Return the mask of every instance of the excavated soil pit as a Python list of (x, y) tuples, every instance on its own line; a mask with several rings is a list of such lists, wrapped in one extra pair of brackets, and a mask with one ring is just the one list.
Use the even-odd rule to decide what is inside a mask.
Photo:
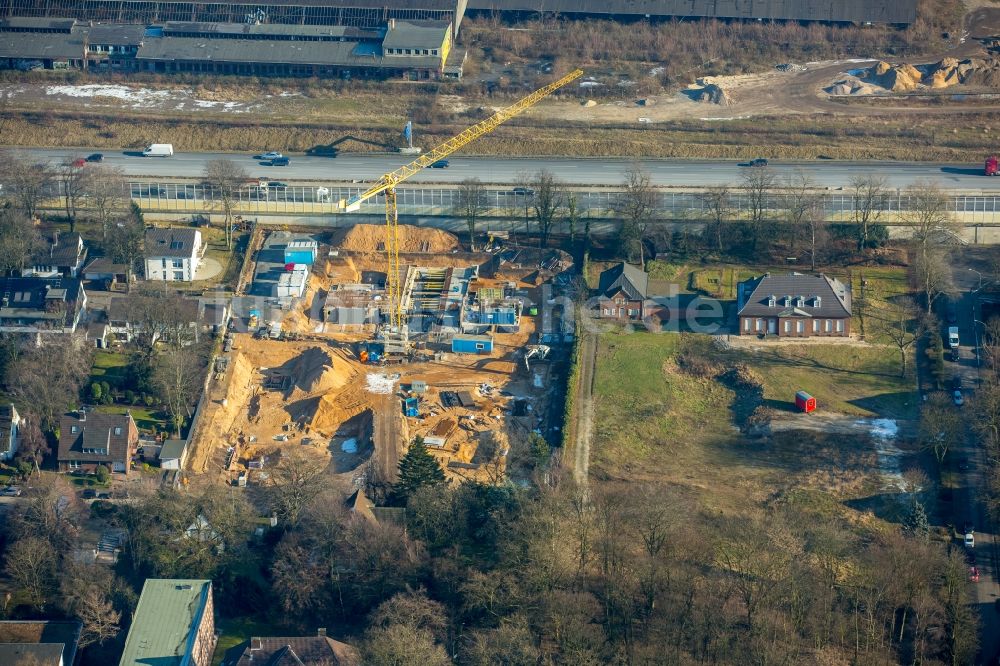
[(356, 469), (370, 458), (374, 450), (372, 437), (373, 429), (373, 415), (370, 409), (352, 417), (340, 425), (329, 443), (329, 451), (331, 455), (330, 467), (332, 472), (337, 474), (350, 472)]
[[(450, 252), (459, 246), (458, 238), (453, 234), (437, 229), (405, 225), (399, 225), (400, 253), (441, 253)], [(385, 227), (381, 225), (359, 224), (344, 230), (335, 231), (331, 240), (331, 245), (353, 252), (371, 253), (384, 251)]]

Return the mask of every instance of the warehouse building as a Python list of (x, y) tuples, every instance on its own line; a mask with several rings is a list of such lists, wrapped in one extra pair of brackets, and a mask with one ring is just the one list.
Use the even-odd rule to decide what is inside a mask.
[(367, 30), (352, 27), (304, 25), (172, 22), (147, 27), (129, 24), (90, 24), (71, 20), (14, 17), (0, 21), (0, 69), (86, 69), (166, 73), (185, 72), (291, 77), (436, 79), (445, 76), (460, 78), (462, 58), (448, 66), (452, 48), (451, 24), (437, 21), (406, 21), (391, 19), (379, 29)]

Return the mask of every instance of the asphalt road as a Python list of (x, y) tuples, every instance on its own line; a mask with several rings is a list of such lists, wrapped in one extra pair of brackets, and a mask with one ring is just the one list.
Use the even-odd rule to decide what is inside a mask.
[[(569, 184), (588, 185), (619, 185), (625, 172), (637, 165), (647, 172), (655, 185), (693, 187), (738, 183), (749, 167), (734, 160), (665, 160), (579, 159), (554, 157), (506, 159), (487, 157), (467, 157), (459, 155), (449, 158), (449, 168), (427, 169), (408, 182), (453, 183), (475, 176), (485, 183), (516, 184), (538, 170), (545, 169)], [(167, 158), (144, 158), (138, 153), (82, 148), (76, 150), (30, 149), (22, 151), (36, 159), (54, 162), (102, 151), (106, 163), (120, 168), (130, 177), (200, 177), (208, 161), (221, 158), (232, 159), (245, 167), (251, 176), (285, 180), (324, 182), (373, 181), (383, 174), (407, 163), (409, 159), (402, 155), (344, 155), (334, 158), (291, 155), (290, 165), (283, 167), (271, 167), (251, 156), (220, 153), (179, 153)], [(872, 173), (885, 176), (891, 188), (903, 188), (922, 180), (934, 180), (947, 189), (1000, 193), (1000, 178), (984, 177), (982, 162), (958, 165), (916, 163), (819, 161), (771, 163), (771, 167), (780, 180), (802, 171), (810, 175), (819, 187), (837, 188), (847, 186), (851, 178), (858, 173)]]

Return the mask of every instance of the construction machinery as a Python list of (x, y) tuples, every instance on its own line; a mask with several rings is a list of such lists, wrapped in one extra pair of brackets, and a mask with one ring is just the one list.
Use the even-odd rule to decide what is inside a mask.
[(399, 184), (435, 163), (440, 161), (477, 139), (491, 132), (503, 123), (525, 111), (556, 90), (582, 76), (583, 70), (576, 70), (539, 89), (510, 106), (500, 110), (492, 116), (446, 141), (406, 165), (384, 175), (366, 191), (349, 199), (339, 201), (338, 208), (347, 212), (354, 212), (360, 209), (361, 203), (379, 195), (385, 195), (386, 234), (385, 249), (387, 257), (386, 295), (389, 315), (389, 331), (399, 340), (405, 341), (406, 337), (399, 258), (399, 239), (396, 188)]

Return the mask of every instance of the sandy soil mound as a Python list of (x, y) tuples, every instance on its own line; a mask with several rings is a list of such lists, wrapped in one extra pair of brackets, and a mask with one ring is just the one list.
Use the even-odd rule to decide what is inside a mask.
[[(436, 229), (399, 224), (400, 252), (409, 253), (417, 253), (421, 252), (436, 253), (449, 252), (459, 246), (457, 237), (447, 232)], [(330, 244), (350, 251), (361, 252), (383, 252), (385, 236), (385, 227), (381, 225), (358, 224), (349, 229), (336, 231)]]
[(684, 92), (690, 99), (698, 102), (716, 104), (726, 106), (730, 105), (731, 101), (725, 90), (708, 77), (697, 80), (698, 82), (689, 86)]
[[(973, 58), (959, 61), (955, 58), (944, 58), (940, 62), (918, 68), (908, 63), (893, 65), (883, 61), (868, 69), (861, 72), (861, 78), (883, 89), (895, 92), (907, 92), (922, 88), (941, 89), (961, 84), (985, 87), (1000, 87), (1000, 59), (995, 58), (983, 59)], [(850, 82), (838, 81), (826, 90), (831, 94), (869, 94), (870, 91), (853, 89), (845, 93), (844, 84)]]
[(287, 373), (291, 380), (291, 386), (287, 397), (292, 402), (318, 393), (335, 391), (341, 388), (354, 376), (354, 372), (348, 365), (335, 362), (329, 351), (317, 346), (306, 350), (287, 365)]

